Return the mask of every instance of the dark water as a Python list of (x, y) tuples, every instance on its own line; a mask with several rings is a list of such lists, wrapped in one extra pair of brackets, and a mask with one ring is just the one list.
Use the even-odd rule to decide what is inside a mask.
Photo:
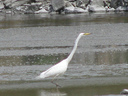
[(75, 26), (82, 25), (102, 23), (102, 24), (107, 23), (127, 23), (128, 21), (128, 17), (127, 19), (128, 13), (123, 12), (117, 13), (113, 13), (109, 12), (107, 13), (93, 13), (89, 14), (91, 13), (75, 14), (60, 15), (52, 14), (44, 14), (28, 15), (22, 15), (24, 14), (16, 15), (10, 15), (0, 14), (0, 28), (11, 28), (16, 27), (14, 28), (25, 27), (37, 27), (41, 26), (39, 27), (50, 26)]
[[(127, 88), (128, 74), (128, 32), (128, 24), (127, 13), (108, 13), (104, 14), (98, 13), (92, 14), (79, 14), (57, 15), (49, 15), (45, 14), (33, 15), (6, 15), (6, 17), (3, 15), (0, 16), (0, 28), (1, 26), (0, 33), (0, 96), (97, 96), (102, 95), (117, 96), (123, 89)], [(72, 49), (75, 39), (80, 32), (89, 32), (93, 33), (90, 36), (82, 37), (78, 45), (78, 48), (72, 60), (69, 65), (67, 72), (62, 76), (58, 77), (58, 82), (62, 87), (58, 91), (54, 85), (50, 83), (52, 78), (41, 80), (36, 80), (35, 77), (48, 68), (54, 64), (62, 60), (68, 56)]]

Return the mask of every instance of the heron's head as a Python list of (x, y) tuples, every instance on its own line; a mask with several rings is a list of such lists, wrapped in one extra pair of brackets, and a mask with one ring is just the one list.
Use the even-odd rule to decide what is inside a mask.
[(83, 36), (90, 35), (92, 33), (79, 33)]

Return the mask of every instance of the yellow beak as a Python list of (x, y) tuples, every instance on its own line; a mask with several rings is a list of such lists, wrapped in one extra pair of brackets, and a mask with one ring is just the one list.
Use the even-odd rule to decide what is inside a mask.
[(92, 33), (84, 33), (84, 35), (90, 35)]

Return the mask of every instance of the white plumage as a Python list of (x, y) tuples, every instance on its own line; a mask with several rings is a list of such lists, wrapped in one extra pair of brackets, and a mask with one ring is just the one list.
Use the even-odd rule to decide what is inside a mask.
[(56, 64), (50, 68), (43, 72), (37, 77), (42, 78), (53, 77), (51, 76), (55, 77), (60, 75), (64, 73), (67, 69), (68, 63), (67, 64), (67, 59), (65, 59), (60, 62)]
[[(72, 58), (77, 48), (77, 44), (78, 44), (80, 38), (85, 35), (89, 35), (91, 33), (80, 33), (77, 38), (75, 42), (75, 44), (72, 51), (71, 52), (69, 56), (65, 59), (54, 65), (50, 68), (43, 72), (37, 77), (38, 79), (41, 78), (54, 77), (53, 79), (54, 81), (54, 78), (64, 73), (67, 69), (68, 65)], [(56, 84), (58, 86), (55, 82), (54, 84)], [(53, 81), (52, 82), (53, 84)]]

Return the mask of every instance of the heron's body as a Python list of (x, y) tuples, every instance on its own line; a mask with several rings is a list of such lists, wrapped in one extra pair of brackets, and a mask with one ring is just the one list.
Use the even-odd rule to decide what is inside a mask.
[[(80, 33), (77, 38), (75, 42), (75, 43), (74, 47), (69, 56), (65, 59), (54, 65), (50, 68), (43, 72), (37, 77), (39, 78), (43, 78), (52, 77), (53, 75), (54, 78), (64, 73), (67, 69), (68, 65), (72, 58), (77, 48), (77, 45), (81, 37), (85, 35), (89, 35), (91, 33)], [(54, 83), (54, 84), (58, 85), (55, 83)]]
[[(68, 66), (67, 59), (65, 59), (60, 62), (56, 64), (50, 68), (43, 72), (38, 76), (41, 78), (54, 77), (55, 77), (60, 75), (64, 73), (67, 69)], [(55, 71), (55, 69), (56, 69), (56, 70)]]

